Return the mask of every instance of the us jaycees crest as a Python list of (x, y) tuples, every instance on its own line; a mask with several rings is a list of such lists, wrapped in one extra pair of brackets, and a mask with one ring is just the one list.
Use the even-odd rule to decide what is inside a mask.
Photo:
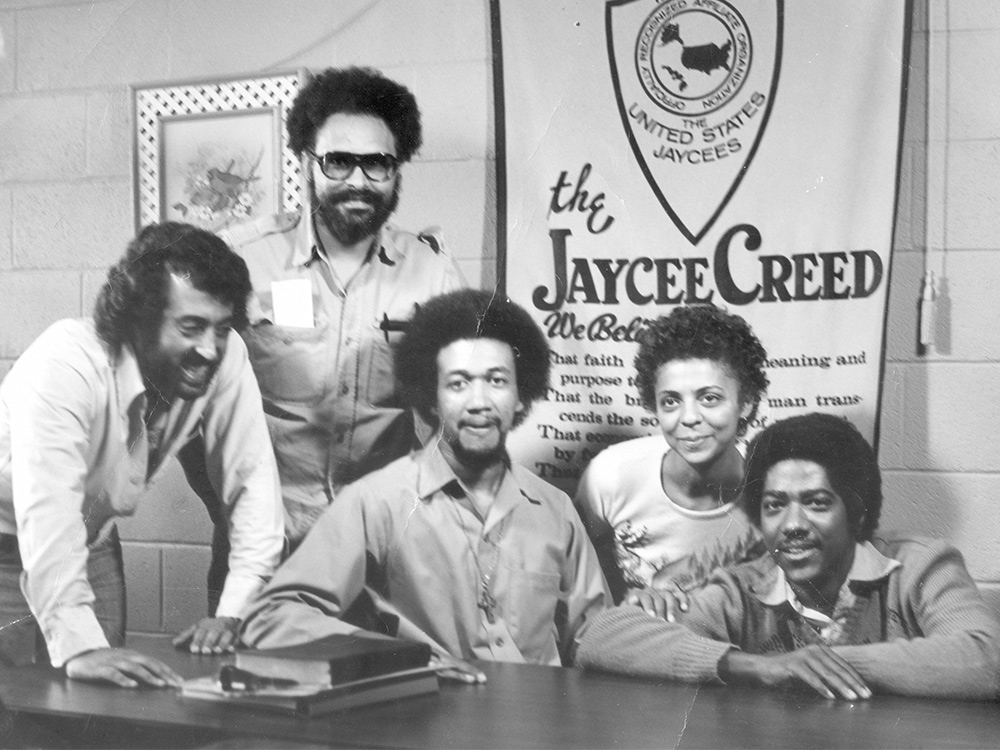
[(646, 179), (680, 232), (695, 245), (711, 226), (739, 185), (763, 134), (776, 89), (780, 57), (781, 0), (736, 3), (725, 0), (608, 0), (606, 18), (611, 71), (622, 119), (631, 145)]
[[(726, 2), (699, 3), (693, 8), (691, 0), (671, 0), (657, 7), (650, 15), (641, 29), (636, 45), (636, 67), (645, 92), (666, 111), (679, 116), (699, 116), (716, 110), (728, 103), (737, 93), (746, 79), (752, 57), (750, 33), (741, 15)], [(685, 43), (684, 38), (712, 41), (690, 45)]]

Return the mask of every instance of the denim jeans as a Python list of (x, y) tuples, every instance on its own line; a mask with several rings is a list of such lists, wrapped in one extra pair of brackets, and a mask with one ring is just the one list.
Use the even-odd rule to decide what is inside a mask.
[[(48, 653), (40, 630), (23, 595), (20, 580), (23, 571), (15, 536), (0, 533), (0, 665), (17, 666), (32, 663), (48, 663)], [(94, 611), (111, 647), (122, 646), (125, 638), (126, 616), (125, 584), (120, 540), (115, 527), (106, 539), (89, 549), (87, 569), (90, 584), (95, 596)]]

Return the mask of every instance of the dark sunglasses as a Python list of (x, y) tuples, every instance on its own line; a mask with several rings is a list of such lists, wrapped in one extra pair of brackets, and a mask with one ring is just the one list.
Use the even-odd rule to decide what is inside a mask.
[(377, 153), (357, 154), (348, 152), (336, 151), (318, 155), (311, 151), (306, 152), (319, 163), (321, 170), (326, 177), (332, 180), (342, 181), (348, 178), (355, 168), (360, 167), (367, 178), (374, 182), (383, 182), (393, 178), (398, 170), (399, 162), (395, 156), (385, 153)]

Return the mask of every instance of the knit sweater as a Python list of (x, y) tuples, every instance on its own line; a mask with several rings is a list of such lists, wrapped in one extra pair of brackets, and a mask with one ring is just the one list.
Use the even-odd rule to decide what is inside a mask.
[[(882, 579), (862, 584), (850, 583), (857, 599), (848, 617), (844, 644), (833, 649), (856, 669), (874, 693), (970, 699), (995, 699), (1000, 691), (1000, 622), (981, 598), (956, 549), (942, 542), (908, 536), (874, 540), (874, 546), (882, 555), (902, 563)], [(677, 625), (653, 618), (634, 605), (609, 609), (592, 619), (579, 637), (576, 661), (584, 667), (639, 676), (671, 678), (691, 682), (718, 680), (718, 660), (733, 647), (755, 654), (788, 652), (808, 644), (811, 630), (789, 602), (765, 603), (779, 569), (769, 555), (758, 560), (715, 572), (705, 587), (690, 596), (690, 608)]]

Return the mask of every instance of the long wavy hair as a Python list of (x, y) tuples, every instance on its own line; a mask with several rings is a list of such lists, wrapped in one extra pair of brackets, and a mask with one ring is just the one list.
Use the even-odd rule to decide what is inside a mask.
[(167, 222), (146, 226), (128, 246), (124, 256), (111, 268), (95, 303), (94, 314), (96, 332), (116, 355), (124, 343), (132, 343), (139, 334), (157, 331), (169, 298), (168, 278), (170, 273), (186, 275), (194, 287), (212, 296), (233, 309), (233, 325), (238, 331), (247, 325), (246, 304), (252, 289), (248, 271), (244, 261), (229, 248), (224, 241), (212, 233), (184, 223)]

